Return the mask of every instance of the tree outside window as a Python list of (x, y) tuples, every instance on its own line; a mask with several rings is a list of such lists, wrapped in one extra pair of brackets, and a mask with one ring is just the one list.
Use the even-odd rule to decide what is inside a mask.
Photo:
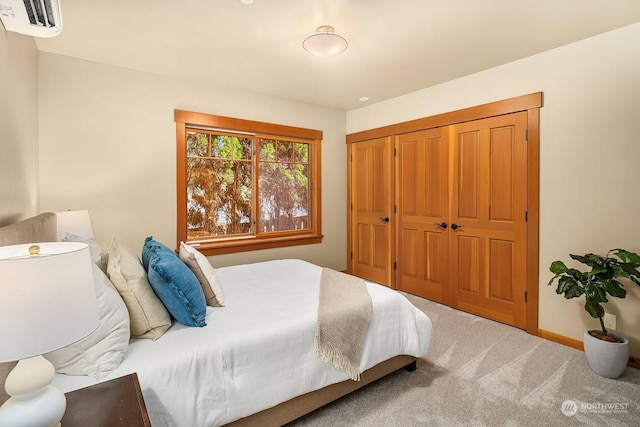
[[(321, 132), (317, 131), (176, 110), (178, 153), (178, 240), (197, 245), (199, 250), (206, 254), (222, 253), (321, 242), (320, 199), (320, 150)], [(221, 130), (220, 123), (236, 126)], [(266, 131), (277, 131), (276, 135), (269, 135)]]

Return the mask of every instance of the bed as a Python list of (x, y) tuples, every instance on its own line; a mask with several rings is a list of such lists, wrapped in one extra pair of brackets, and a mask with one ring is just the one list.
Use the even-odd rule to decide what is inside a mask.
[[(299, 417), (402, 367), (415, 368), (415, 359), (426, 355), (431, 334), (431, 320), (400, 294), (384, 286), (366, 282), (366, 288), (371, 298), (373, 310), (359, 368), (361, 381), (353, 381), (348, 374), (327, 365), (314, 352), (314, 335), (317, 319), (319, 285), (323, 268), (301, 260), (285, 259), (215, 269), (224, 293), (224, 307), (206, 307), (206, 327), (189, 327), (174, 321), (171, 327), (158, 339), (131, 339), (119, 366), (99, 379), (83, 376), (56, 374), (54, 385), (66, 392), (135, 372), (138, 376), (150, 419), (154, 426), (282, 425)], [(7, 238), (10, 230), (0, 229), (0, 245), (52, 240), (46, 230), (50, 227), (51, 215), (45, 214), (21, 223), (25, 234)]]

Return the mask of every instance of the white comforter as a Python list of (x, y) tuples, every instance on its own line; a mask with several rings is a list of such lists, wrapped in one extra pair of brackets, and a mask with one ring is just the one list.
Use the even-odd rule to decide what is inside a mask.
[[(101, 381), (137, 372), (146, 404), (153, 426), (211, 426), (224, 424), (271, 407), (299, 395), (348, 379), (348, 375), (324, 364), (314, 353), (314, 338), (321, 267), (299, 260), (280, 260), (216, 269), (225, 297), (225, 308), (207, 308), (207, 327), (191, 328), (175, 323), (169, 331), (157, 341), (133, 339), (121, 366)], [(426, 354), (431, 336), (431, 320), (400, 294), (383, 286), (366, 283), (373, 302), (372, 320), (360, 368), (365, 370), (393, 356), (403, 354), (420, 357)], [(95, 383), (91, 378), (56, 375), (53, 384), (66, 392)]]

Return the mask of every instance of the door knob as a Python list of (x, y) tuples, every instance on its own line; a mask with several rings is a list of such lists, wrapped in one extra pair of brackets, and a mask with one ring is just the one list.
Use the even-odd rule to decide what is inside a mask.
[(442, 229), (446, 229), (448, 225), (446, 222), (441, 222), (443, 223), (434, 223), (434, 225)]
[(454, 223), (451, 225), (451, 229), (454, 230), (459, 229), (457, 228), (462, 228), (462, 226)]
[(379, 219), (381, 222), (388, 223), (390, 221), (389, 217), (380, 217)]

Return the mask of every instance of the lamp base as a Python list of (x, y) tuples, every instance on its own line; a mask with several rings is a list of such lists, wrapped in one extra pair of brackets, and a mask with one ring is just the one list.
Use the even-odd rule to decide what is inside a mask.
[(53, 365), (42, 356), (38, 356), (21, 360), (7, 377), (5, 384), (6, 391), (11, 397), (0, 408), (0, 426), (25, 427), (48, 427), (59, 426), (66, 407), (66, 398), (61, 391), (50, 385), (55, 373)]

